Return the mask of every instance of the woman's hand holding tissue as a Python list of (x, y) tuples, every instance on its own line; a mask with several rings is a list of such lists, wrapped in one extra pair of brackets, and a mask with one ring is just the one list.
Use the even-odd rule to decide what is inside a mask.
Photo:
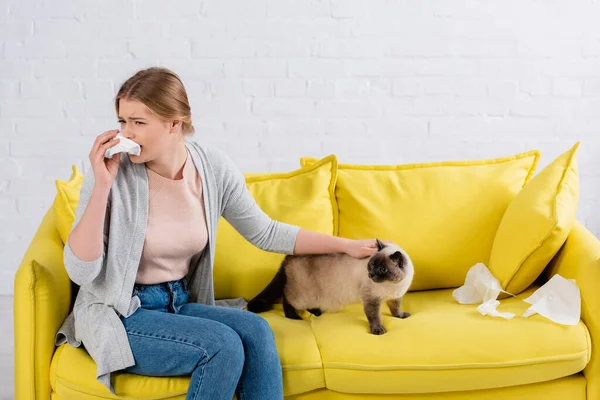
[[(94, 175), (94, 186), (92, 191), (81, 192), (79, 207), (84, 207), (82, 213), (78, 207), (79, 221), (75, 224), (64, 247), (68, 245), (73, 255), (83, 262), (91, 262), (98, 259), (104, 253), (104, 228), (109, 194), (112, 184), (118, 173), (120, 155), (110, 158), (105, 158), (105, 152), (118, 144), (119, 140), (112, 140), (117, 134), (118, 130), (111, 130), (97, 136), (91, 149), (89, 156)], [(80, 285), (85, 283), (83, 279), (79, 279), (76, 283)], [(69, 271), (70, 266), (66, 266), (70, 276), (72, 276), (73, 271)], [(81, 271), (73, 272), (81, 277)]]
[(105, 154), (107, 150), (115, 146), (119, 143), (120, 139), (111, 140), (117, 136), (118, 130), (109, 130), (96, 137), (96, 139), (89, 154), (89, 159), (94, 172), (95, 184), (96, 187), (109, 190), (117, 175), (120, 161), (120, 153), (115, 154), (112, 158), (105, 158)]

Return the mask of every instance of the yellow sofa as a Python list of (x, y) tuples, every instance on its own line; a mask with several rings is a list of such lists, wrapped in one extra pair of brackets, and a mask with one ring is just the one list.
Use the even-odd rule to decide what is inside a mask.
[[(339, 312), (316, 317), (304, 312), (302, 321), (285, 319), (280, 306), (262, 315), (274, 331), (282, 362), (286, 399), (497, 399), (600, 399), (600, 351), (594, 350), (600, 343), (600, 241), (573, 217), (577, 199), (576, 146), (536, 176), (539, 152), (533, 151), (497, 159), (384, 166), (341, 165), (333, 154), (322, 159), (302, 158), (300, 170), (278, 174), (247, 174), (247, 186), (257, 201), (273, 218), (323, 232), (354, 238), (378, 237), (399, 242), (414, 258), (416, 273), (413, 287), (406, 296), (402, 307), (413, 315), (405, 320), (394, 319), (385, 308), (382, 317), (388, 333), (381, 336), (370, 335), (360, 303), (351, 305)], [(164, 378), (117, 374), (113, 383), (118, 396), (114, 396), (95, 380), (95, 365), (84, 349), (54, 345), (54, 335), (71, 308), (74, 287), (62, 264), (63, 245), (78, 198), (81, 175), (76, 169), (68, 181), (57, 181), (58, 192), (53, 207), (46, 213), (22, 261), (15, 278), (14, 320), (15, 324), (15, 393), (17, 399), (185, 399), (188, 377)], [(255, 295), (272, 276), (282, 255), (269, 254), (245, 245), (243, 239), (223, 220), (219, 226), (215, 271), (216, 297), (221, 298)], [(576, 281), (581, 291), (581, 321), (575, 326), (559, 325), (539, 315), (520, 317), (529, 305), (521, 301), (556, 273)], [(512, 321), (480, 315), (474, 305), (459, 305), (452, 297), (452, 290), (463, 283), (467, 269), (479, 261), (493, 267), (504, 288), (511, 287), (516, 297), (502, 298), (500, 310), (518, 314)], [(516, 251), (524, 251), (528, 257), (510, 256)], [(517, 282), (525, 288), (514, 290)]]

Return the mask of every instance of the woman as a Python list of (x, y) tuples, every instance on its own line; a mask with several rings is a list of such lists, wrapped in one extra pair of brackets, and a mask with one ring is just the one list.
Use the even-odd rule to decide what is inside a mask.
[(93, 171), (84, 181), (74, 224), (64, 250), (65, 266), (71, 278), (80, 288), (73, 310), (57, 334), (57, 344), (83, 345), (97, 364), (97, 378), (114, 393), (110, 378), (112, 372), (121, 371), (152, 376), (192, 375), (186, 399), (232, 399), (234, 391), (239, 399), (279, 399), (283, 398), (281, 368), (272, 331), (263, 318), (244, 310), (244, 299), (215, 302), (212, 279), (217, 221), (222, 216), (251, 243), (263, 250), (287, 254), (343, 252), (358, 258), (370, 256), (376, 251), (375, 240), (350, 240), (314, 232), (272, 220), (259, 208), (246, 188), (244, 177), (224, 154), (185, 139), (194, 131), (186, 90), (177, 75), (165, 68), (150, 68), (138, 72), (122, 85), (114, 101), (122, 135), (141, 145), (141, 155), (117, 154), (110, 159), (104, 157), (105, 152), (119, 142), (116, 130), (103, 133), (96, 138), (89, 155)]

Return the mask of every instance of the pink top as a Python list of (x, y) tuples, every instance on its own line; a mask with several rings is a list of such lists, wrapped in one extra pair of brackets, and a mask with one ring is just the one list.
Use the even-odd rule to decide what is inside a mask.
[(147, 229), (144, 245), (135, 283), (152, 284), (181, 279), (187, 274), (192, 257), (203, 250), (207, 244), (208, 236), (202, 193), (202, 184), (201, 179), (188, 151), (183, 171), (183, 178), (178, 180), (168, 179), (147, 168), (149, 187), (149, 204)]

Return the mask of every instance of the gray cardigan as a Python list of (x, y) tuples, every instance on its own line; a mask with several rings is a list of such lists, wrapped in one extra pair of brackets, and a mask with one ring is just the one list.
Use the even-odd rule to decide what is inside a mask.
[[(114, 389), (111, 383), (111, 373), (135, 364), (126, 332), (119, 316), (129, 317), (141, 305), (138, 296), (131, 297), (144, 243), (148, 213), (148, 181), (145, 165), (132, 163), (127, 156), (122, 155), (118, 174), (111, 187), (104, 227), (104, 251), (100, 257), (92, 261), (82, 261), (72, 251), (67, 240), (64, 249), (64, 262), (68, 275), (80, 288), (72, 312), (68, 315), (55, 338), (56, 345), (67, 343), (76, 347), (83, 345), (97, 365), (97, 379), (114, 394)], [(186, 138), (185, 144), (200, 175), (203, 187), (203, 202), (205, 207), (209, 240), (205, 250), (192, 259), (188, 276), (191, 301), (206, 304), (243, 308), (247, 304), (244, 298), (215, 301), (214, 296), (212, 272), (215, 252), (217, 224), (222, 215), (243, 237), (262, 250), (292, 255), (298, 232), (300, 228), (273, 220), (262, 211), (246, 188), (244, 176), (239, 172), (231, 160), (222, 152), (204, 147)], [(95, 183), (91, 172), (84, 178), (73, 228), (79, 222), (90, 198)]]

